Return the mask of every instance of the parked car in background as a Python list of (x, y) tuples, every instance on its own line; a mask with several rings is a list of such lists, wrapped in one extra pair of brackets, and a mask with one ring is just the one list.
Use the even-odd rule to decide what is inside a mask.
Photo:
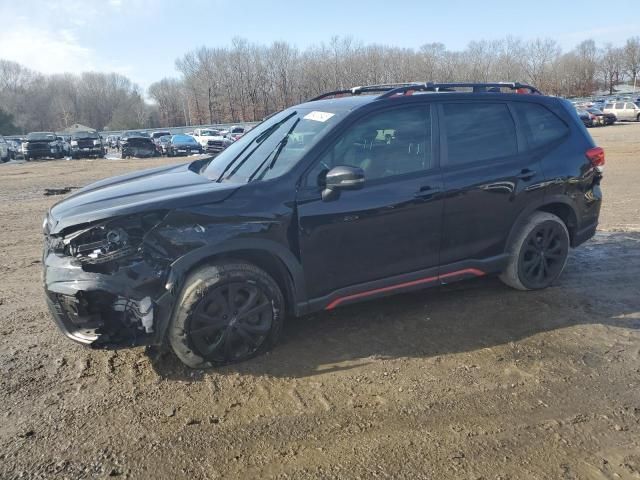
[(4, 137), (0, 135), (0, 162), (4, 163), (5, 162), (9, 161), (11, 158), (11, 152), (9, 144), (5, 139)]
[(507, 285), (520, 290), (540, 290), (553, 284), (564, 270), (571, 248), (580, 245), (595, 235), (602, 201), (601, 183), (606, 155), (580, 123), (569, 101), (540, 94), (534, 87), (518, 84), (410, 84), (402, 86), (370, 86), (331, 92), (279, 112), (255, 128), (220, 155), (103, 180), (83, 188), (52, 207), (44, 220), (43, 278), (47, 301), (54, 321), (69, 338), (96, 348), (169, 344), (184, 363), (196, 369), (244, 361), (268, 350), (278, 341), (286, 316), (300, 316), (387, 295), (495, 274)]
[(585, 127), (590, 128), (596, 126), (595, 121), (595, 115), (591, 114), (591, 113), (584, 109), (577, 108), (576, 111), (579, 118), (582, 122)]
[(119, 141), (120, 137), (116, 135), (108, 135), (106, 139), (106, 146), (110, 148), (119, 148)]
[(206, 128), (207, 129), (201, 129), (199, 128), (194, 130), (193, 136), (203, 148), (206, 153), (210, 153), (217, 154), (223, 151), (234, 142), (233, 140), (225, 136), (218, 130)]
[(610, 113), (615, 115), (618, 121), (636, 121), (640, 122), (640, 108), (633, 101), (618, 101), (605, 104), (603, 111), (605, 113)]
[(181, 156), (193, 154), (200, 154), (204, 151), (202, 147), (193, 136), (181, 135), (172, 135), (166, 146), (166, 153), (168, 157)]
[(64, 156), (68, 156), (71, 155), (71, 135), (59, 135), (58, 134), (57, 139), (60, 145)]
[(62, 147), (58, 141), (56, 135), (52, 132), (33, 132), (28, 134), (22, 146), (24, 157), (27, 161), (38, 158), (62, 158), (64, 154)]
[(23, 157), (22, 144), (22, 140), (18, 139), (11, 138), (6, 140), (9, 148), (10, 158), (15, 159)]
[(602, 125), (611, 125), (616, 122), (617, 118), (614, 113), (605, 113), (601, 110), (595, 107), (590, 107), (585, 109), (591, 114), (596, 116), (599, 124)]
[(150, 137), (142, 132), (126, 132), (122, 137), (120, 142), (121, 148), (121, 154), (122, 158), (139, 157), (147, 158), (157, 155), (157, 149)]
[(153, 142), (157, 144), (157, 142), (161, 137), (166, 136), (171, 136), (171, 133), (168, 131), (153, 131), (155, 132), (151, 132), (150, 136)]
[(156, 144), (156, 150), (157, 148), (159, 154), (162, 155), (166, 155), (167, 153), (167, 147), (171, 140), (172, 135), (166, 135), (157, 139)]
[(246, 131), (245, 127), (241, 126), (234, 126), (230, 128), (229, 137), (235, 141), (242, 137), (246, 132)]
[(106, 151), (101, 136), (96, 132), (76, 132), (71, 135), (70, 143), (71, 149), (71, 156), (76, 159), (92, 157), (97, 158), (104, 158)]

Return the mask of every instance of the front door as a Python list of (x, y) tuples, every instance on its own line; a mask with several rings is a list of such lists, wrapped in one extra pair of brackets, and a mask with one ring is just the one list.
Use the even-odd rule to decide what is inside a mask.
[[(364, 116), (351, 125), (320, 157), (306, 177), (305, 183), (299, 192), (297, 201), (300, 247), (309, 298), (318, 298), (338, 289), (432, 267), (437, 270), (442, 216), (441, 181), (436, 168), (432, 136), (432, 117), (429, 105), (415, 104), (378, 111)], [(337, 165), (348, 165), (362, 168), (365, 173), (365, 184), (360, 190), (340, 192), (339, 197), (325, 202), (321, 197), (323, 173)]]

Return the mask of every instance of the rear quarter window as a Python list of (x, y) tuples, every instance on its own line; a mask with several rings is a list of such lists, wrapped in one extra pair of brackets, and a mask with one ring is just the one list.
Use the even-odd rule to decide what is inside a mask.
[(533, 103), (518, 103), (512, 104), (516, 112), (529, 149), (535, 149), (554, 142), (562, 138), (567, 135), (569, 130), (567, 125), (556, 115), (542, 105)]

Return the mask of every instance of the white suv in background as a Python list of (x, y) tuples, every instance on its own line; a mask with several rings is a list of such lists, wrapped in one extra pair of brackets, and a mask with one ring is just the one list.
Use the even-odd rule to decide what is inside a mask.
[(639, 121), (640, 123), (640, 108), (633, 102), (629, 100), (625, 101), (619, 101), (606, 103), (603, 110), (604, 113), (611, 113), (615, 114), (618, 120)]

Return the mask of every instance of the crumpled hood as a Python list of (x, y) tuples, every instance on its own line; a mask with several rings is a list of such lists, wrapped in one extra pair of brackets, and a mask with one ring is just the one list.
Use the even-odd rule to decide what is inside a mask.
[(52, 207), (48, 217), (50, 233), (55, 234), (70, 226), (92, 222), (112, 217), (154, 210), (167, 210), (193, 205), (223, 201), (240, 187), (236, 184), (222, 184), (214, 182), (190, 169), (190, 163), (181, 165), (161, 167), (110, 178), (91, 184), (77, 191)]

